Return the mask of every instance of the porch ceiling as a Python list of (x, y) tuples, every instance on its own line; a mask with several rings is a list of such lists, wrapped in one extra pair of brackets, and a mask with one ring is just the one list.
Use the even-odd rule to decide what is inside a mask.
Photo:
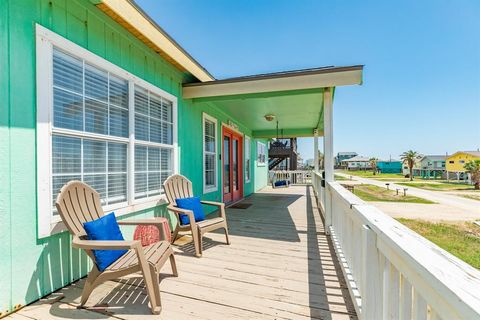
[[(333, 88), (337, 86), (361, 84), (363, 66), (355, 66), (351, 67), (330, 67), (268, 74), (189, 84), (183, 84), (183, 98), (192, 99), (194, 105), (198, 103), (206, 103), (213, 104), (242, 124), (252, 129), (254, 138), (269, 138), (276, 137), (276, 125), (277, 119), (284, 137), (298, 137), (313, 136), (316, 129), (319, 135), (323, 135), (323, 109), (325, 88)], [(272, 122), (264, 119), (267, 114), (274, 114), (275, 118)]]
[[(283, 136), (287, 137), (308, 136), (313, 136), (313, 130), (316, 129), (323, 132), (323, 89), (319, 89), (314, 92), (285, 92), (270, 96), (254, 95), (236, 99), (212, 101), (212, 103), (244, 125), (252, 129), (254, 137), (261, 138), (269, 138), (276, 137), (276, 123), (278, 119), (279, 129), (283, 131)], [(267, 121), (264, 116), (269, 114), (275, 115), (274, 121)]]

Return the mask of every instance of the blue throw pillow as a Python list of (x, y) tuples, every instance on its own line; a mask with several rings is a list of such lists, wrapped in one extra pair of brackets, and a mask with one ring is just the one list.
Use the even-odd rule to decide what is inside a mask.
[[(83, 224), (88, 240), (125, 240), (120, 229), (115, 216), (113, 212), (95, 220)], [(103, 271), (120, 257), (125, 254), (128, 250), (123, 249), (121, 250), (92, 250), (95, 257), (97, 267), (99, 271)]]
[[(205, 220), (205, 216), (203, 208), (201, 204), (200, 199), (199, 197), (191, 197), (189, 198), (179, 198), (175, 200), (177, 204), (177, 207), (193, 211), (196, 223), (197, 222)], [(182, 225), (186, 225), (190, 223), (188, 215), (184, 214), (179, 214), (180, 220), (180, 224)]]
[(288, 184), (289, 183), (285, 180), (277, 180), (279, 181), (275, 181), (274, 185), (277, 187), (278, 186), (287, 186)]

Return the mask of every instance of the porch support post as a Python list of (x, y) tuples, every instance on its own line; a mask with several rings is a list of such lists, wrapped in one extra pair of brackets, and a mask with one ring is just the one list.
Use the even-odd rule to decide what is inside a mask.
[(325, 191), (326, 196), (325, 199), (325, 229), (328, 234), (329, 232), (329, 228), (332, 223), (332, 199), (330, 191), (328, 187), (328, 183), (334, 181), (334, 164), (333, 141), (333, 116), (332, 93), (332, 88), (326, 88), (324, 92), (324, 136), (323, 140), (324, 144), (324, 159), (325, 181), (326, 186)]
[(315, 130), (314, 133), (314, 171), (317, 172), (319, 171), (319, 165), (318, 148), (318, 130)]

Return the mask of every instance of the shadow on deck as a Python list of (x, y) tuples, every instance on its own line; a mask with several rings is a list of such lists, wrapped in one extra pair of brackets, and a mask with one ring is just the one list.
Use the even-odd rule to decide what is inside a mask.
[[(245, 199), (243, 203), (252, 204), (246, 209), (227, 209), (232, 245), (225, 245), (223, 233), (208, 233), (204, 240), (204, 256), (199, 259), (192, 256), (193, 250), (189, 236), (182, 236), (176, 243), (179, 278), (170, 277), (171, 272), (167, 263), (161, 277), (162, 304), (163, 308), (160, 318), (169, 319), (356, 319), (355, 312), (330, 239), (326, 236), (311, 186), (293, 186), (285, 189), (267, 188)], [(21, 310), (16, 316), (37, 319), (159, 319), (150, 314), (147, 305), (148, 301), (141, 277), (133, 276), (105, 283), (95, 290), (88, 303), (89, 309), (76, 310), (75, 306), (79, 301), (84, 279), (59, 291), (66, 296), (60, 301), (38, 302)]]

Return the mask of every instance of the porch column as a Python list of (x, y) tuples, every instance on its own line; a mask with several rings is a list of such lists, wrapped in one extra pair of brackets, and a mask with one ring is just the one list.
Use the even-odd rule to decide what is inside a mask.
[(334, 164), (333, 141), (333, 119), (332, 96), (332, 88), (326, 88), (324, 94), (324, 136), (323, 140), (324, 146), (324, 159), (325, 181), (326, 185), (325, 192), (326, 196), (325, 199), (325, 229), (328, 235), (329, 233), (329, 228), (332, 223), (332, 199), (331, 194), (328, 187), (328, 182), (334, 182)]
[(318, 132), (316, 129), (314, 132), (314, 172), (318, 172), (319, 170), (319, 165), (318, 148)]

